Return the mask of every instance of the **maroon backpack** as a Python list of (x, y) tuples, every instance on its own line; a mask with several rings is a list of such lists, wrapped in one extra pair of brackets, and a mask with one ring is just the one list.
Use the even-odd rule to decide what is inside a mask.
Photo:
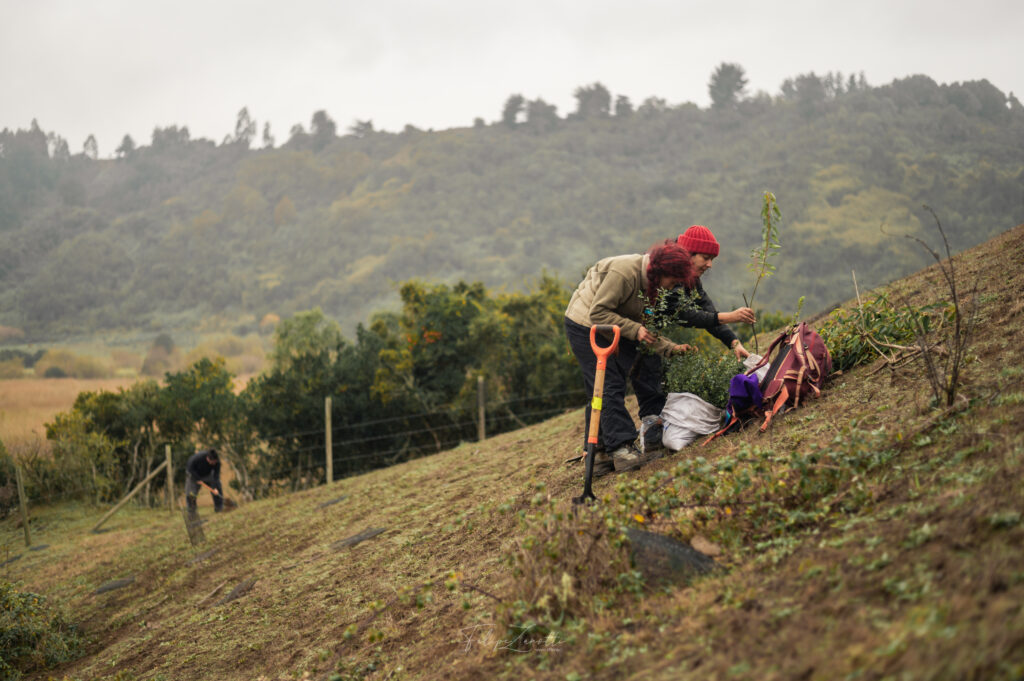
[(809, 394), (817, 397), (824, 382), (832, 370), (831, 356), (821, 337), (801, 321), (796, 327), (787, 329), (773, 341), (758, 364), (747, 372), (748, 376), (770, 361), (769, 370), (760, 384), (765, 418), (760, 428), (761, 432), (766, 431), (775, 415), (790, 408), (798, 407), (801, 399)]

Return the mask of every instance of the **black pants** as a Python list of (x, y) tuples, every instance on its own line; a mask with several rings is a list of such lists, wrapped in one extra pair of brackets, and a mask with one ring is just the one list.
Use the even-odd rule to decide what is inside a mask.
[(663, 411), (667, 396), (662, 389), (662, 357), (656, 354), (641, 352), (634, 365), (630, 378), (638, 400), (638, 414), (641, 419), (650, 415), (658, 416)]
[[(190, 473), (186, 473), (186, 502), (189, 509), (194, 511), (197, 506), (197, 498), (200, 488), (199, 481), (195, 480)], [(214, 505), (215, 512), (221, 512), (223, 508), (223, 491), (220, 480), (215, 477), (211, 477), (200, 480), (213, 489), (217, 490), (218, 494), (211, 493)]]
[[(638, 398), (641, 418), (649, 414), (660, 414), (665, 399), (660, 390), (660, 358), (640, 352), (637, 341), (621, 338), (618, 351), (608, 357), (603, 392), (598, 438), (598, 447), (610, 452), (625, 444), (632, 443), (639, 436), (633, 420), (625, 406), (627, 379), (631, 382)], [(570, 346), (579, 363), (588, 395), (593, 395), (597, 359), (590, 346), (589, 329), (565, 317), (564, 322)], [(639, 357), (647, 368), (639, 375), (630, 375)], [(584, 446), (589, 430), (591, 408), (588, 398), (584, 435)], [(658, 361), (653, 373), (647, 364), (649, 356)], [(598, 345), (607, 345), (609, 340), (598, 337)]]

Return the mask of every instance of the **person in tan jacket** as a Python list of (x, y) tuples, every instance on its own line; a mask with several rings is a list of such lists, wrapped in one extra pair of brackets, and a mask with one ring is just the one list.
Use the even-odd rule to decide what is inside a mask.
[[(702, 225), (693, 225), (677, 237), (676, 242), (690, 253), (696, 279), (690, 284), (685, 284), (669, 294), (666, 299), (667, 315), (675, 316), (680, 326), (704, 329), (734, 353), (739, 362), (750, 354), (744, 347), (736, 334), (727, 324), (734, 323), (756, 323), (756, 314), (750, 307), (741, 307), (731, 311), (719, 312), (702, 285), (701, 277), (711, 269), (714, 260), (719, 254), (720, 246), (710, 229)], [(661, 390), (662, 378), (662, 360), (657, 354), (643, 354), (634, 366), (630, 379), (638, 398), (638, 416), (642, 421), (645, 417), (661, 415), (667, 395)], [(692, 301), (683, 305), (681, 292)]]
[[(590, 346), (590, 326), (612, 324), (620, 326), (621, 336), (618, 352), (608, 357), (602, 401), (601, 423), (598, 438), (598, 455), (595, 461), (595, 475), (638, 468), (643, 462), (635, 443), (638, 433), (632, 418), (625, 407), (626, 383), (642, 343), (663, 356), (688, 351), (690, 346), (657, 336), (643, 325), (644, 311), (655, 303), (660, 289), (671, 290), (680, 285), (692, 285), (696, 277), (689, 252), (672, 239), (654, 246), (645, 254), (624, 255), (605, 258), (591, 267), (572, 295), (565, 313), (565, 328), (570, 345), (580, 365), (588, 395), (593, 392), (596, 358)], [(590, 404), (586, 408), (585, 434), (589, 430)]]

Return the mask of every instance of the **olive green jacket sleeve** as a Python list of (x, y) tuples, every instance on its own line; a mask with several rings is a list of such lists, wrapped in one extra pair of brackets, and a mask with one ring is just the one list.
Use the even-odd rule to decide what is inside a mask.
[[(605, 325), (618, 325), (624, 338), (637, 341), (645, 303), (639, 292), (643, 290), (645, 280), (642, 273), (643, 255), (625, 255), (605, 259), (592, 266), (573, 294), (566, 312), (566, 317), (582, 326)], [(669, 339), (659, 337), (651, 347), (655, 352), (668, 356), (675, 344)]]

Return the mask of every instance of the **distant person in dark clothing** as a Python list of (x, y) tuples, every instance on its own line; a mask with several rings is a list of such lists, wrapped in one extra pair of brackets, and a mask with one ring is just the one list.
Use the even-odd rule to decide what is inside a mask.
[(197, 452), (189, 458), (186, 467), (186, 502), (191, 513), (196, 510), (199, 487), (203, 486), (209, 490), (213, 499), (215, 513), (223, 510), (224, 500), (222, 486), (220, 480), (220, 462), (218, 452), (214, 449)]

